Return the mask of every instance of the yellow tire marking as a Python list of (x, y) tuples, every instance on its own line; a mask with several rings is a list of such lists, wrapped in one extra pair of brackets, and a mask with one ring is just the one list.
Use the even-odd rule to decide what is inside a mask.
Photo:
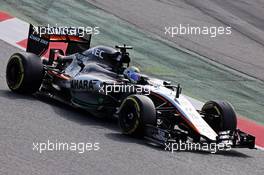
[(132, 133), (138, 128), (140, 115), (140, 107), (137, 101), (135, 101), (137, 100), (131, 97), (129, 97), (122, 103), (121, 108), (121, 110), (123, 106), (126, 101), (131, 100), (134, 102), (136, 108), (137, 114), (138, 118), (139, 117), (137, 121), (136, 119), (136, 122), (133, 128), (126, 132), (127, 134), (131, 134)]
[(214, 106), (214, 108), (219, 116), (220, 114), (221, 116), (220, 110), (216, 107), (218, 106)]
[(21, 77), (19, 81), (13, 88), (13, 90), (14, 90), (18, 89), (21, 85), (24, 79), (24, 69), (23, 65), (22, 60), (20, 57), (16, 56), (12, 58), (15, 59), (18, 61), (20, 69), (19, 73), (21, 74)]

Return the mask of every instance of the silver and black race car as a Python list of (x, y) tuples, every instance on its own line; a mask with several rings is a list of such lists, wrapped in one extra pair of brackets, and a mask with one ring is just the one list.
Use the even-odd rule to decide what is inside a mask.
[[(90, 47), (91, 36), (78, 37), (78, 32), (76, 35), (54, 34), (46, 34), (41, 36), (35, 31), (34, 26), (30, 25), (27, 49), (27, 52), (14, 53), (9, 59), (6, 70), (6, 77), (7, 85), (13, 92), (27, 94), (37, 94), (44, 95), (68, 104), (75, 107), (84, 109), (99, 117), (103, 117), (113, 116), (117, 118), (123, 133), (139, 137), (143, 137), (156, 144), (165, 146), (169, 143), (187, 142), (200, 143), (214, 143), (219, 144), (223, 143), (232, 147), (238, 147), (255, 148), (255, 137), (245, 133), (237, 129), (237, 121), (236, 114), (232, 106), (228, 102), (218, 101), (210, 101), (204, 104), (201, 110), (197, 110), (188, 99), (181, 92), (182, 88), (179, 84), (173, 85), (169, 82), (149, 77), (140, 73), (136, 68), (130, 67), (130, 63), (131, 59), (127, 50), (133, 48), (125, 45), (113, 48), (105, 46)], [(49, 48), (50, 42), (63, 42), (67, 43), (67, 47), (65, 51), (60, 48)], [(49, 57), (46, 59), (41, 57), (49, 50)]]

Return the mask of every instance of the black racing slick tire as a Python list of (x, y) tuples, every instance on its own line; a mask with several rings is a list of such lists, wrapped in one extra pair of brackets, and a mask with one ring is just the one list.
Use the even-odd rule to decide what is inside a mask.
[(42, 82), (43, 72), (43, 65), (40, 57), (32, 53), (24, 52), (19, 52), (21, 53), (16, 53), (11, 56), (8, 62), (6, 69), (6, 81), (9, 88), (11, 90), (14, 92), (24, 94), (30, 94), (35, 92), (39, 89)]
[(210, 101), (206, 103), (205, 103), (201, 110), (204, 115), (204, 118), (205, 120), (211, 127), (213, 129), (217, 132), (229, 130), (233, 131), (237, 129), (237, 118), (234, 109), (230, 103), (222, 101)]
[(154, 104), (150, 98), (146, 96), (142, 95), (129, 95), (123, 102), (121, 106), (118, 114), (119, 120), (119, 124), (123, 133), (126, 134), (133, 136), (139, 137), (143, 136), (144, 128), (147, 124), (154, 125), (156, 124), (156, 110)]

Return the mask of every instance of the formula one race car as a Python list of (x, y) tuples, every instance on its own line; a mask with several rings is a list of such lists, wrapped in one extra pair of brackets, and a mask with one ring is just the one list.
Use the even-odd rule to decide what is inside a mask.
[[(137, 68), (129, 66), (131, 60), (127, 50), (133, 48), (125, 45), (114, 48), (103, 46), (90, 47), (91, 36), (80, 37), (78, 34), (74, 35), (61, 34), (61, 33), (40, 35), (35, 31), (33, 25), (30, 26), (27, 49), (27, 52), (16, 53), (11, 56), (7, 65), (6, 74), (7, 85), (12, 91), (17, 93), (38, 94), (44, 95), (68, 104), (72, 106), (84, 109), (99, 117), (104, 116), (112, 116), (117, 117), (123, 133), (135, 136), (144, 137), (153, 143), (165, 146), (169, 143), (185, 142), (202, 143), (214, 143), (218, 144), (223, 143), (232, 147), (238, 147), (255, 148), (255, 137), (245, 133), (237, 129), (237, 122), (236, 115), (233, 108), (228, 102), (216, 101), (210, 101), (204, 104), (201, 110), (197, 110), (185, 96), (181, 92), (182, 89), (180, 85), (173, 85), (169, 82), (149, 77), (140, 73)], [(65, 52), (60, 48), (49, 48), (51, 42), (63, 42), (67, 44)], [(47, 60), (41, 57), (49, 50), (49, 56)]]

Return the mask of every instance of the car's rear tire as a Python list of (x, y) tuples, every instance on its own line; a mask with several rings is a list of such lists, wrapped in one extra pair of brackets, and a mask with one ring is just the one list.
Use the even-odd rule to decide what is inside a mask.
[(237, 118), (234, 109), (230, 103), (222, 101), (209, 101), (203, 105), (201, 112), (204, 114), (204, 118), (207, 123), (218, 133), (220, 131), (224, 131), (229, 130), (233, 131), (236, 130), (237, 126)]
[(156, 112), (154, 104), (150, 98), (146, 96), (142, 95), (129, 95), (123, 102), (120, 108), (120, 110), (118, 114), (119, 120), (119, 124), (121, 128), (123, 133), (126, 134), (138, 137), (143, 136), (144, 128), (147, 124), (154, 125), (156, 124)]
[(9, 88), (11, 90), (14, 92), (25, 94), (30, 93), (28, 94), (36, 92), (39, 88), (42, 82), (43, 72), (43, 67), (41, 59), (36, 55), (32, 53), (22, 52), (18, 53), (16, 53), (11, 56), (8, 62), (6, 69), (6, 81)]

